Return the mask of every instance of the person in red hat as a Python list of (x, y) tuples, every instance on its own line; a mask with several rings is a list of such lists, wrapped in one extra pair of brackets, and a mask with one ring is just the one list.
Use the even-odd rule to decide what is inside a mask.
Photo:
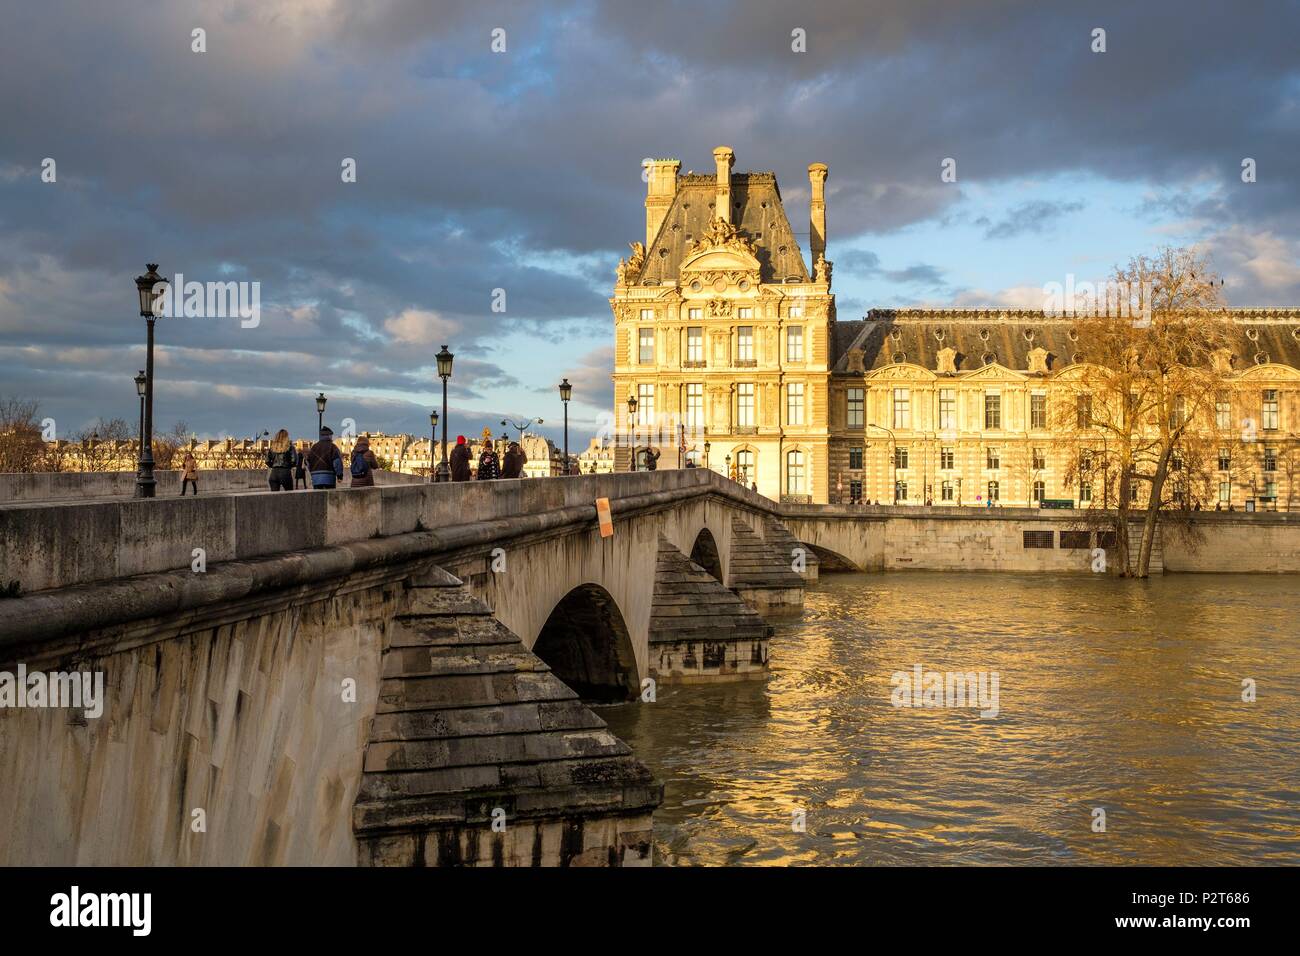
[(451, 452), (449, 458), (452, 481), (471, 481), (471, 454), (464, 435), (458, 435), (455, 448)]

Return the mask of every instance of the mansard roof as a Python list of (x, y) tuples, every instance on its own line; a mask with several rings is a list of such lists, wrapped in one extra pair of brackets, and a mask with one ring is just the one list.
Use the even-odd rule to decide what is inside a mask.
[[(810, 281), (803, 255), (785, 212), (774, 172), (750, 172), (731, 175), (731, 222), (756, 246), (761, 282)], [(691, 242), (700, 237), (715, 217), (716, 178), (712, 175), (689, 174), (678, 176), (676, 194), (657, 236), (646, 253), (646, 261), (636, 285), (659, 285), (665, 281), (678, 282), (680, 264), (686, 257)]]
[[(910, 309), (906, 310), (873, 309), (864, 319), (835, 322), (832, 339), (832, 369), (836, 372), (850, 372), (850, 352), (862, 349), (864, 370), (869, 371), (905, 361), (936, 371), (940, 349), (955, 349), (957, 372), (968, 372), (994, 362), (1012, 369), (1028, 370), (1030, 351), (1039, 347), (1047, 351), (1050, 371), (1083, 360), (1073, 336), (1071, 319), (1035, 310)], [(1237, 309), (1228, 311), (1235, 326), (1230, 342), (1236, 372), (1271, 362), (1300, 369), (1300, 309)]]

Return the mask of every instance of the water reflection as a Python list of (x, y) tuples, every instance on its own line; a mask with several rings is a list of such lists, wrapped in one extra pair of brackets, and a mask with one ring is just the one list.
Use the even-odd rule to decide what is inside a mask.
[[(660, 688), (658, 703), (601, 708), (600, 713), (666, 784), (665, 804), (656, 814), (656, 859), (660, 864), (1295, 864), (1300, 862), (1300, 648), (1296, 647), (1300, 595), (1292, 578), (1268, 576), (1168, 576), (1139, 584), (1098, 577), (913, 573), (827, 576), (809, 595), (803, 619), (778, 624), (772, 648), (773, 675), (765, 682)], [(937, 671), (998, 671), (1001, 713), (986, 720), (975, 709), (900, 709), (890, 705), (891, 674), (917, 665)], [(1241, 680), (1258, 681), (1258, 701), (1241, 702)], [(1106, 809), (1107, 833), (1091, 831), (1094, 807)], [(806, 812), (806, 833), (792, 831), (792, 811)]]

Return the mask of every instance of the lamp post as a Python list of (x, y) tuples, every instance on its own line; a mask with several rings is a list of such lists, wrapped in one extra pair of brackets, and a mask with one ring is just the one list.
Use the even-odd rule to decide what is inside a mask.
[(439, 416), (436, 409), (431, 411), (430, 415), (431, 435), (430, 458), (430, 464), (428, 474), (428, 483), (434, 482), (434, 460), (436, 452), (437, 426), (439, 420)]
[(733, 477), (730, 468), (731, 457), (729, 453), (724, 456), (725, 468), (725, 473), (726, 477), (731, 478)]
[(630, 393), (627, 400), (629, 436), (631, 457), (630, 471), (637, 472), (635, 437), (636, 439), (635, 416), (638, 403), (634, 394)]
[(711, 443), (709, 441), (705, 441), (704, 445), (705, 459), (705, 468), (708, 469), (709, 467), (709, 455), (711, 447)]
[(559, 390), (564, 409), (564, 423), (563, 434), (564, 460), (563, 475), (568, 476), (570, 472), (569, 461), (568, 428), (568, 404), (571, 398), (572, 387), (565, 376), (559, 386)]
[(144, 419), (145, 408), (144, 410), (147, 380), (146, 375), (144, 370), (140, 370), (134, 380), (139, 398), (140, 402), (139, 419), (139, 428), (138, 433), (140, 440), (140, 445), (139, 452), (143, 453)]
[(135, 279), (138, 296), (140, 316), (147, 320), (147, 345), (142, 424), (135, 497), (154, 498), (156, 491), (152, 445), (152, 422), (155, 321), (162, 313), (166, 292), (166, 283), (157, 271), (157, 264), (147, 264), (147, 272)]
[[(504, 419), (499, 423), (504, 427), (512, 427), (519, 432), (519, 440), (521, 443), (525, 433), (534, 424), (543, 424), (544, 420), (540, 418), (535, 418), (520, 422), (516, 422), (512, 420)], [(503, 433), (503, 439), (508, 440), (508, 435)]]
[(898, 501), (898, 467), (897, 444), (895, 433), (890, 429), (883, 426), (872, 423), (868, 423), (866, 428), (877, 428), (889, 434), (891, 441), (891, 459), (893, 475), (893, 490), (891, 498), (892, 504), (897, 505)]
[(323, 428), (323, 415), (327, 402), (326, 395), (322, 392), (318, 394), (315, 401), (318, 412), (318, 439), (320, 430)]
[(436, 356), (438, 374), (442, 381), (443, 389), (443, 398), (442, 421), (443, 428), (442, 441), (442, 456), (437, 468), (437, 476), (435, 480), (439, 482), (449, 482), (451, 478), (450, 468), (447, 460), (448, 398), (448, 381), (451, 376), (454, 356), (444, 344)]

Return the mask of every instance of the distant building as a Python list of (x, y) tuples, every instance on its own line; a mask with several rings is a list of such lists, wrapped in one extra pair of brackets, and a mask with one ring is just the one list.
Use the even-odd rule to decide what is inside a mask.
[(575, 457), (581, 474), (602, 474), (614, 472), (615, 460), (614, 446), (610, 441), (599, 438), (592, 438), (587, 449)]

